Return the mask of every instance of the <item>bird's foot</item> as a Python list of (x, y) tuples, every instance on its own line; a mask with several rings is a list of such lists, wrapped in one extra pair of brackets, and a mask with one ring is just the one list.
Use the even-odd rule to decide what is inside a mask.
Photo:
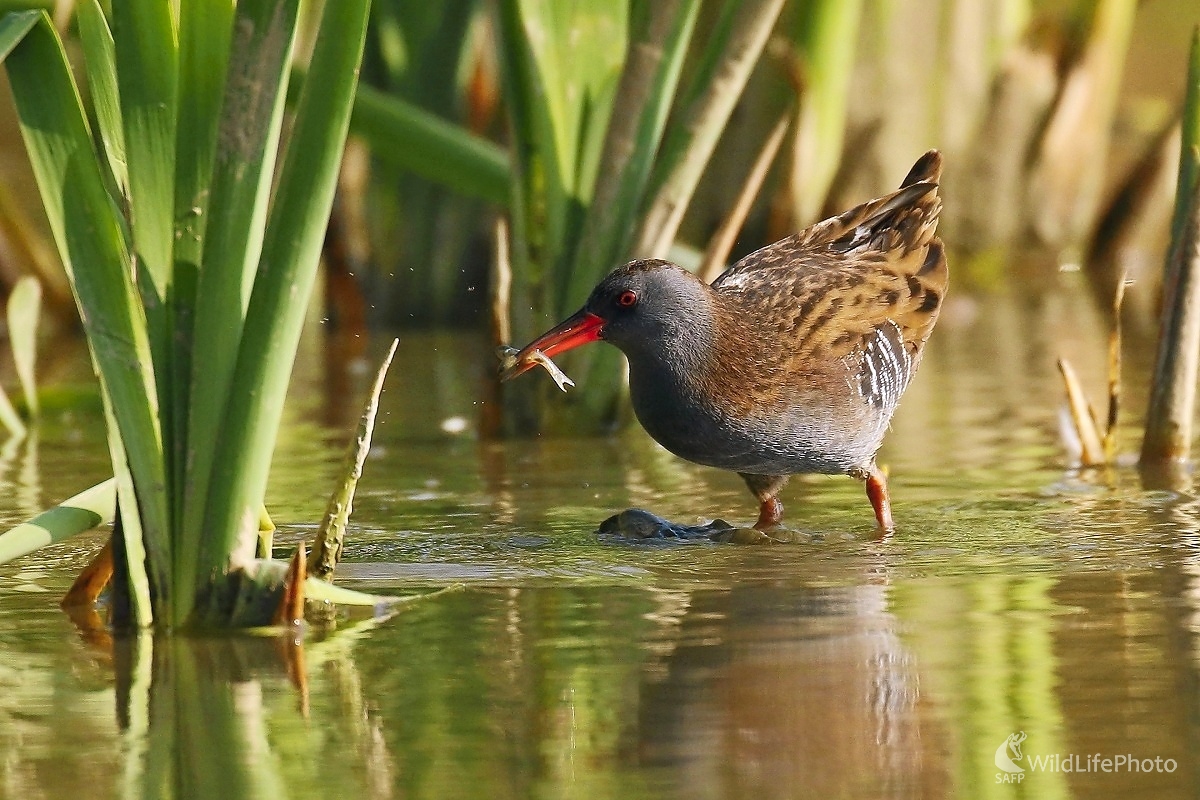
[(894, 532), (895, 527), (891, 511), (890, 497), (887, 486), (885, 474), (877, 467), (873, 467), (866, 477), (866, 492), (874, 510), (876, 518), (877, 528), (880, 538), (885, 538)]
[(753, 527), (760, 531), (766, 531), (778, 526), (782, 520), (783, 512), (783, 506), (776, 496), (771, 495), (762, 499), (760, 503), (760, 512), (759, 517)]
[(882, 541), (890, 537), (895, 530), (886, 473), (872, 462), (864, 467), (859, 467), (847, 472), (850, 476), (864, 481), (867, 496), (875, 513), (877, 540)]

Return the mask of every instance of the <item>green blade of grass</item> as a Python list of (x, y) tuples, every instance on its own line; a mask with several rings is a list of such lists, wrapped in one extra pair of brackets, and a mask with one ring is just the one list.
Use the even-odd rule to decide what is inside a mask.
[(124, 589), (130, 602), (117, 604), (132, 611), (132, 619), (114, 620), (114, 624), (128, 625), (132, 622), (141, 628), (150, 627), (156, 615), (152, 605), (153, 594), (150, 583), (150, 576), (145, 565), (147, 548), (146, 533), (139, 504), (137, 491), (111, 401), (102, 381), (101, 394), (106, 422), (107, 438), (116, 486), (117, 506), (121, 516), (120, 533), (123, 541), (117, 551), (124, 553), (126, 564), (114, 564), (114, 578), (120, 576), (124, 581)]
[(0, 60), (4, 60), (22, 41), (27, 34), (44, 16), (34, 9), (29, 11), (12, 12), (0, 19)]
[[(462, 273), (459, 268), (483, 233), (478, 220), (488, 212), (474, 200), (481, 199), (506, 209), (509, 199), (507, 154), (484, 137), (495, 98), (485, 63), (491, 60), (480, 39), (484, 3), (471, 0), (444, 3), (374, 2), (351, 128), (352, 135), (370, 144), (373, 155), (364, 213), (372, 230), (371, 269), (382, 279), (372, 297), (373, 317), (411, 319), (416, 326), (451, 320), (463, 303)], [(365, 138), (359, 117), (365, 90), (380, 89), (375, 95), (386, 102), (393, 96), (422, 119), (444, 128), (470, 148), (483, 147), (487, 156), (496, 156), (499, 171), (489, 174), (491, 164), (475, 168), (463, 163), (459, 143), (434, 141), (418, 146), (426, 152), (418, 157), (417, 136), (393, 137), (381, 141)], [(455, 183), (469, 187), (464, 192), (433, 173), (451, 173)], [(447, 230), (462, 230), (462, 235), (446, 236)], [(354, 202), (342, 209), (353, 214)]]
[[(155, 585), (165, 587), (170, 555), (169, 523), (165, 500), (161, 434), (158, 423), (157, 394), (144, 313), (132, 280), (132, 265), (115, 204), (109, 195), (63, 47), (48, 16), (41, 12), (30, 26), (26, 15), (11, 15), (0, 20), (0, 45), (9, 40), (14, 27), (28, 31), (5, 59), (22, 132), (46, 213), (62, 260), (71, 279), (97, 367), (128, 457), (129, 467), (140, 493), (135, 508), (146, 530), (147, 568)], [(163, 604), (170, 598), (160, 594)]]
[(17, 281), (10, 294), (7, 305), (8, 329), (15, 367), (22, 389), (28, 414), (32, 418), (37, 418), (39, 410), (36, 383), (37, 326), (40, 314), (42, 291), (38, 280), (30, 276), (25, 276)]
[[(126, 161), (128, 176), (128, 216), (136, 268), (136, 279), (142, 298), (159, 396), (160, 436), (163, 440), (164, 480), (168, 492), (173, 481), (175, 408), (174, 343), (171, 304), (175, 226), (174, 184), (178, 77), (178, 53), (173, 5), (159, 0), (123, 0), (111, 5), (119, 99), (126, 151), (137, 156)], [(168, 507), (168, 526), (173, 510)]]
[(128, 163), (130, 217), (134, 248), (139, 260), (139, 273), (148, 274), (155, 296), (145, 298), (152, 329), (158, 330), (152, 319), (161, 314), (165, 323), (164, 305), (171, 277), (174, 234), (174, 188), (178, 59), (171, 5), (160, 0), (122, 0), (112, 6), (118, 88), (126, 148), (139, 156)]
[[(372, 155), (379, 163), (433, 181), (455, 192), (502, 206), (509, 205), (511, 170), (505, 149), (448, 120), (456, 118), (459, 94), (457, 74), (470, 43), (468, 32), (476, 13), (473, 1), (439, 5), (434, 2), (377, 2), (372, 7), (361, 81), (354, 97), (354, 112), (350, 119), (350, 131), (371, 146)], [(439, 209), (414, 209), (415, 198), (401, 198), (407, 217), (403, 227), (430, 221)], [(303, 74), (294, 72), (288, 95), (299, 97)], [(404, 178), (375, 175), (395, 193), (394, 180), (408, 186)], [(414, 245), (405, 241), (403, 247), (407, 250)]]
[(128, 193), (128, 173), (117, 76), (115, 47), (111, 31), (98, 0), (81, 0), (77, 8), (76, 19), (88, 69), (85, 73), (108, 167), (120, 192)]
[(283, 117), (284, 87), (295, 35), (299, 0), (255, 0), (238, 3), (215, 152), (201, 269), (198, 278), (193, 336), (205, 344), (193, 351), (187, 440), (190, 477), (184, 490), (181, 553), (176, 562), (175, 581), (181, 602), (176, 608), (177, 624), (188, 617), (199, 574), (197, 568), (217, 438), (211, 433), (219, 428), (230, 402), (232, 378), (255, 273), (261, 253), (273, 172)]
[[(172, 407), (171, 460), (174, 486), (188, 487), (190, 405), (191, 401), (196, 292), (212, 198), (211, 188), (221, 104), (229, 57), (235, 5), (201, 0), (182, 0), (179, 5), (179, 72), (174, 199), (175, 241), (170, 315), (174, 332), (171, 365), (171, 399)], [(172, 492), (172, 511), (178, 547), (185, 549), (184, 517), (186, 489)], [(181, 572), (191, 575), (190, 565), (184, 568), (178, 555), (174, 563), (174, 583), (179, 586)]]
[(58, 542), (95, 528), (112, 520), (116, 501), (116, 481), (111, 479), (83, 491), (35, 517), (0, 534), (0, 564), (6, 563), (36, 550), (46, 545)]
[[(505, 94), (520, 179), (513, 216), (514, 310), (526, 308), (523, 295), (540, 296), (546, 289), (542, 284), (558, 263), (567, 266), (574, 252), (584, 211), (591, 201), (604, 133), (612, 110), (612, 102), (626, 53), (628, 12), (624, 4), (593, 0), (565, 4), (550, 0), (504, 0), (496, 4), (496, 25)], [(542, 315), (537, 319), (514, 319), (516, 332), (531, 333), (553, 312), (553, 305), (534, 301)]]
[(324, 6), (314, 54), (299, 104), (268, 225), (232, 384), (244, 390), (231, 395), (218, 439), (197, 573), (200, 579), (224, 571), (231, 558), (252, 554), (270, 461), (304, 316), (315, 278), (327, 219), (332, 204), (365, 34), (370, 0), (344, 0)]
[(442, 184), (455, 191), (505, 206), (510, 202), (511, 171), (507, 155), (499, 146), (412, 104), (368, 86), (360, 85), (356, 93), (351, 130), (370, 144), (377, 158)]
[(793, 215), (799, 229), (817, 220), (841, 160), (850, 80), (853, 72), (862, 0), (810, 0), (799, 5), (794, 35), (798, 57), (801, 63), (803, 84), (800, 88), (800, 108), (794, 133), (791, 172)]
[[(176, 242), (174, 250), (175, 263), (187, 263), (198, 269), (210, 203), (209, 191), (212, 180), (221, 107), (230, 55), (235, 6), (227, 3), (211, 3), (204, 0), (182, 0), (180, 4), (179, 79), (179, 107), (177, 113), (175, 183)], [(246, 120), (249, 125), (257, 124), (257, 120)]]
[(624, 4), (615, 4), (608, 0), (576, 0), (569, 4), (556, 0), (516, 0), (524, 35), (543, 94), (537, 107), (545, 112), (546, 133), (554, 146), (547, 150), (555, 162), (554, 172), (561, 177), (565, 194), (586, 203), (591, 197), (602, 139), (612, 110), (612, 101), (625, 58), (628, 20)]
[[(537, 261), (548, 262), (559, 252), (565, 229), (567, 179), (559, 170), (560, 159), (555, 151), (557, 139), (553, 134), (553, 117), (534, 53), (526, 35), (521, 0), (499, 0), (494, 4), (496, 36), (498, 41), (503, 90), (508, 116), (510, 136), (519, 179), (513, 184), (512, 225), (515, 273), (518, 277), (529, 276), (532, 283), (541, 283), (531, 274)], [(527, 288), (519, 280), (514, 288), (518, 295), (514, 308), (523, 309), (527, 306), (519, 295)], [(528, 326), (532, 330), (548, 318), (548, 309), (541, 307), (542, 317)], [(533, 286), (531, 292), (540, 292), (542, 286)], [(542, 304), (534, 302), (528, 305), (534, 307)], [(538, 271), (545, 267), (538, 263)]]

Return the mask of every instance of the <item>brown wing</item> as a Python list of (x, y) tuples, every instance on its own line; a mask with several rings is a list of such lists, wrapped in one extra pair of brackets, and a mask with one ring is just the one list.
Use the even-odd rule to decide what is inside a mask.
[[(712, 283), (716, 294), (747, 317), (756, 319), (753, 329), (771, 331), (789, 344), (783, 351), (792, 359), (803, 357), (809, 363), (830, 362), (853, 354), (896, 349), (882, 345), (902, 342), (905, 358), (897, 359), (886, 353), (881, 357), (911, 373), (936, 320), (949, 277), (943, 245), (934, 235), (941, 205), (938, 189), (942, 157), (932, 150), (917, 161), (898, 191), (868, 202), (746, 256)], [(898, 382), (902, 390), (907, 374)]]

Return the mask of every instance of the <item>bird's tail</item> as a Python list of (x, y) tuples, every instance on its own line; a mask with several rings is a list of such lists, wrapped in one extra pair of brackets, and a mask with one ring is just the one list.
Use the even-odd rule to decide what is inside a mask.
[(901, 188), (920, 183), (927, 183), (938, 184), (940, 180), (943, 160), (939, 150), (930, 150), (917, 160), (901, 184)]
[(814, 227), (826, 229), (814, 232), (813, 239), (826, 238), (829, 249), (844, 253), (874, 251), (907, 253), (916, 248), (924, 248), (936, 242), (936, 250), (941, 251), (941, 243), (934, 238), (942, 201), (938, 192), (942, 161), (940, 153), (931, 149), (916, 162), (897, 191), (855, 207)]
[(897, 191), (880, 198), (869, 201), (815, 227), (829, 226), (823, 233), (829, 249), (860, 258), (882, 258), (888, 261), (897, 275), (905, 278), (903, 308), (893, 311), (897, 318), (903, 318), (904, 337), (918, 354), (936, 321), (948, 282), (948, 268), (944, 246), (935, 233), (942, 204), (938, 193), (943, 159), (938, 151), (931, 150), (917, 160)]
[(910, 170), (893, 198), (904, 198), (889, 213), (895, 215), (893, 233), (900, 238), (898, 243), (906, 255), (892, 261), (895, 267), (906, 275), (911, 299), (905, 325), (917, 358), (935, 323), (948, 285), (948, 264), (943, 243), (935, 234), (942, 203), (938, 191), (942, 168), (942, 157), (938, 151), (930, 150), (920, 157)]
[(924, 250), (915, 254), (918, 258), (902, 259), (897, 264), (908, 268), (909, 275), (922, 286), (924, 298), (920, 306), (932, 313), (927, 328), (932, 326), (948, 283), (948, 267), (944, 245), (935, 233), (942, 204), (938, 189), (942, 168), (942, 156), (937, 150), (930, 150), (917, 160), (893, 197), (902, 196), (911, 191), (915, 193), (896, 211), (903, 217), (896, 222), (896, 232), (901, 236), (905, 250)]

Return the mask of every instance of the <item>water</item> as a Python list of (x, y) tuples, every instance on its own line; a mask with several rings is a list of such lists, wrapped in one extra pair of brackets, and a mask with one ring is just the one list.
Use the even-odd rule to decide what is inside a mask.
[[(880, 458), (891, 468), (898, 533), (876, 542), (870, 508), (857, 482), (835, 477), (796, 481), (784, 494), (788, 523), (806, 534), (804, 544), (764, 546), (600, 540), (594, 527), (617, 509), (638, 505), (680, 522), (753, 519), (755, 506), (737, 477), (678, 462), (635, 430), (610, 439), (480, 443), (473, 434), (478, 388), (491, 357), (485, 344), (457, 335), (404, 335), (358, 502), (340, 580), (359, 589), (408, 595), (459, 583), (466, 589), (408, 605), (391, 619), (347, 618), (299, 644), (267, 637), (117, 641), (80, 631), (55, 605), (58, 597), (102, 538), (95, 534), (0, 569), (0, 795), (15, 797), (160, 796), (171, 783), (185, 796), (402, 797), (762, 797), (1195, 797), (1198, 788), (1197, 633), (1200, 628), (1200, 544), (1196, 497), (1188, 484), (1145, 490), (1133, 469), (1083, 473), (1068, 470), (1057, 430), (1057, 354), (1069, 356), (1097, 398), (1103, 386), (1104, 330), (1069, 275), (1061, 286), (952, 301)], [(312, 340), (302, 355), (271, 490), (283, 557), (321, 512), (366, 378)], [(51, 415), (35, 448), (19, 448), (0, 459), (0, 521), (9, 524), (106, 476), (98, 410), (86, 405)], [(1130, 342), (1128, 407), (1138, 409), (1145, 343)], [(77, 354), (53, 369), (67, 385), (81, 381)], [(1136, 449), (1132, 419), (1122, 442)], [(1020, 758), (1005, 744), (1022, 735)]]

